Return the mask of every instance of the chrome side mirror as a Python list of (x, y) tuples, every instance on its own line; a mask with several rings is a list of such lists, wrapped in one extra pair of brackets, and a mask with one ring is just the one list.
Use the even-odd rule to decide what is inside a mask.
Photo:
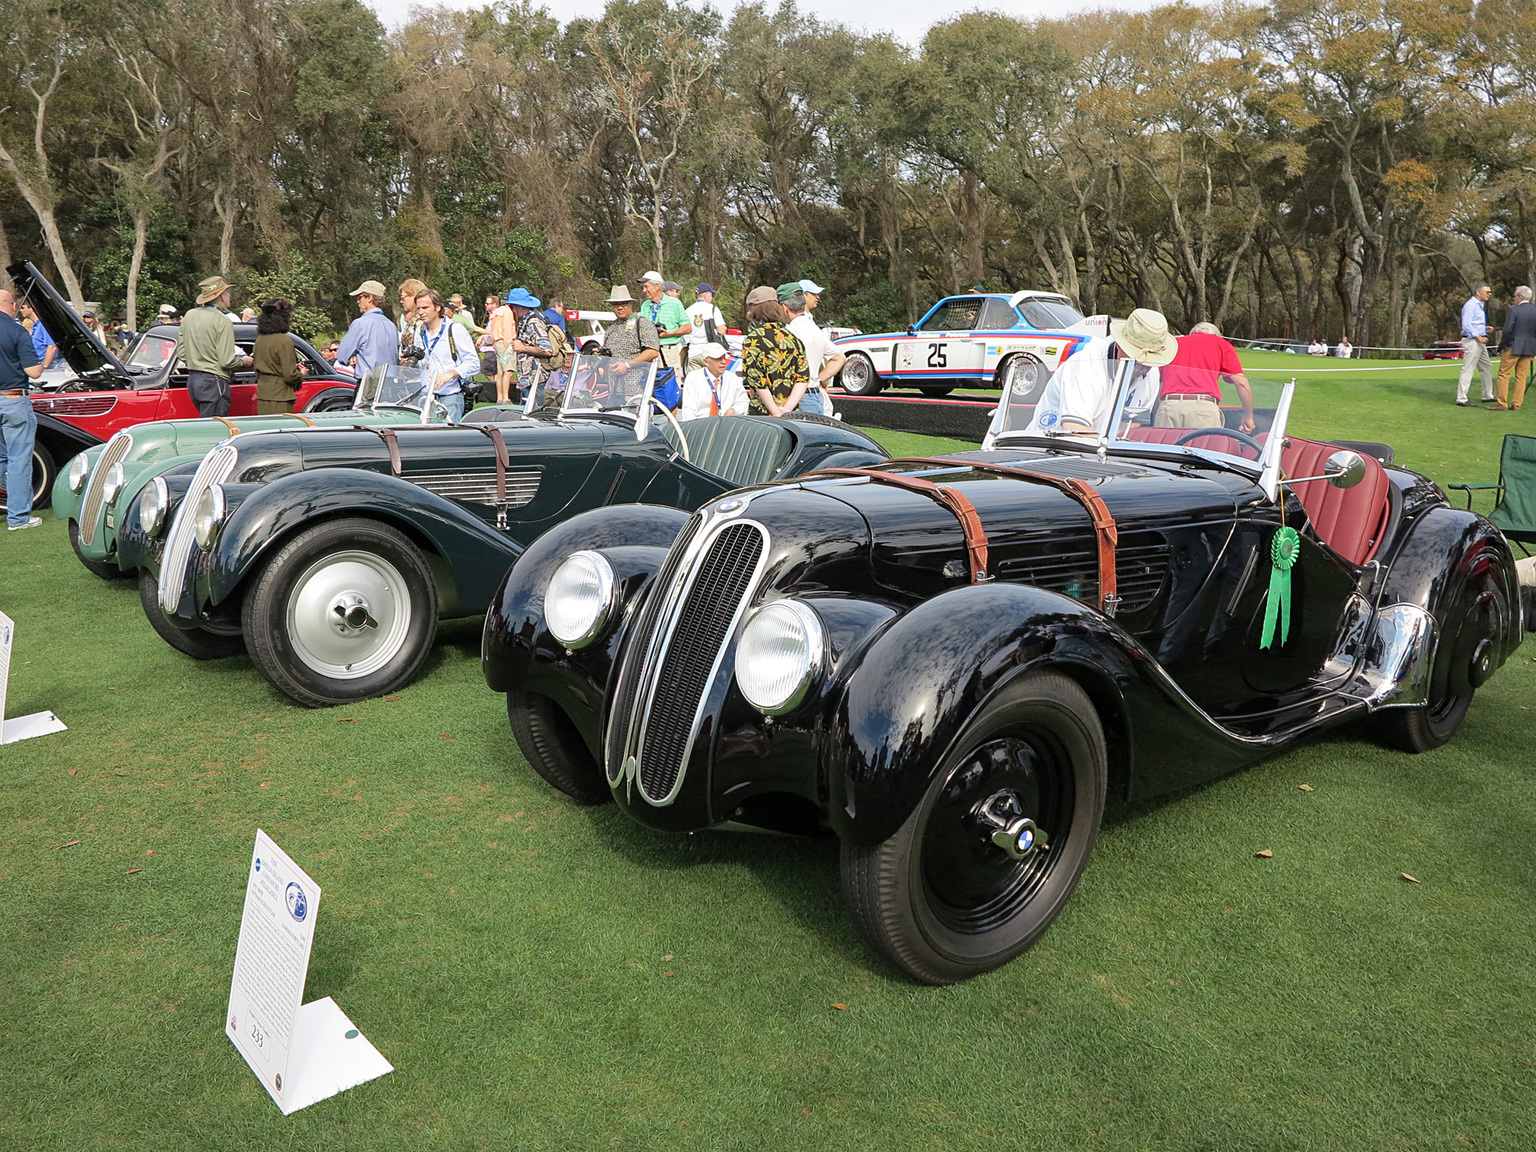
[(1360, 483), (1365, 477), (1366, 467), (1364, 460), (1360, 454), (1349, 450), (1340, 450), (1330, 456), (1324, 465), (1324, 476), (1332, 486), (1342, 489), (1352, 488)]

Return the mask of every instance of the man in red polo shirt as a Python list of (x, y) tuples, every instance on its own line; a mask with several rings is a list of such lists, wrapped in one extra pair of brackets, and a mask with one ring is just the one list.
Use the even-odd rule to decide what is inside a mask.
[(1154, 426), (1189, 428), (1223, 427), (1224, 421), (1220, 408), (1221, 382), (1224, 376), (1233, 383), (1245, 412), (1238, 430), (1249, 434), (1255, 429), (1252, 390), (1233, 345), (1222, 336), (1214, 324), (1203, 322), (1194, 326), (1189, 334), (1177, 338), (1177, 353), (1171, 363), (1162, 368), (1160, 397), (1154, 420)]

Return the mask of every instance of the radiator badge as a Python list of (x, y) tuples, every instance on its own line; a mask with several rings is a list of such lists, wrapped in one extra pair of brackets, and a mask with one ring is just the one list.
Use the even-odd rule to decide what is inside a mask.
[(716, 506), (716, 511), (723, 514), (727, 514), (737, 512), (743, 507), (745, 502), (739, 498), (729, 498), (719, 502)]

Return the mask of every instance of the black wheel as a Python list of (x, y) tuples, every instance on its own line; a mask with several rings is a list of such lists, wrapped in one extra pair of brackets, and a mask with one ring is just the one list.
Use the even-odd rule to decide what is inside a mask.
[(1383, 739), (1393, 746), (1410, 753), (1421, 753), (1436, 749), (1448, 742), (1463, 722), (1473, 697), (1472, 690), (1459, 693), (1448, 693), (1423, 705), (1387, 710), (1379, 715)]
[(507, 695), (507, 706), (510, 725), (519, 747), (532, 767), (550, 785), (583, 805), (596, 805), (608, 802), (612, 797), (603, 772), (563, 709), (550, 698), (541, 694), (512, 690)]
[(77, 521), (71, 519), (68, 523), (68, 534), (71, 546), (82, 565), (91, 573), (103, 579), (114, 580), (128, 578), (134, 574), (125, 572), (115, 564), (102, 562), (88, 558), (82, 554), (79, 542), (79, 527)]
[(867, 355), (860, 352), (851, 352), (848, 356), (838, 375), (839, 384), (847, 394), (854, 396), (872, 396), (878, 394), (884, 386)]
[(157, 578), (146, 569), (139, 572), (139, 592), (143, 609), (152, 627), (160, 637), (177, 650), (195, 659), (204, 660), (220, 659), (245, 654), (246, 650), (244, 640), (238, 632), (216, 632), (206, 628), (182, 629), (171, 624), (164, 616), (158, 601)]
[(995, 371), (994, 381), (1002, 391), (1005, 402), (1015, 405), (1028, 405), (1036, 403), (1051, 375), (1042, 361), (1027, 355), (1015, 355), (1004, 360)]
[[(51, 452), (44, 444), (35, 441), (33, 453), (32, 485), (33, 491), (32, 507), (34, 511), (46, 508), (51, 505), (52, 487), (57, 475), (57, 466)], [(0, 503), (3, 503), (6, 491), (4, 474), (0, 474)]]
[(312, 707), (335, 705), (385, 694), (408, 684), (428, 655), (437, 631), (438, 597), (430, 571), (419, 549), (397, 529), (370, 519), (355, 518), (323, 522), (300, 533), (275, 553), (251, 582), (242, 610), (243, 631), (251, 658), (273, 686), (297, 702)]
[(920, 385), (919, 388), (922, 395), (936, 398), (945, 396), (949, 394), (953, 391), (953, 385)]
[(1049, 927), (1074, 890), (1091, 853), (1104, 808), (1108, 761), (1102, 728), (1088, 696), (1071, 680), (1051, 672), (1029, 675), (984, 707), (968, 724), (914, 812), (893, 836), (872, 848), (844, 843), (841, 853), (843, 893), (857, 925), (873, 946), (913, 979), (930, 984), (951, 984), (1000, 966), (1026, 951)]

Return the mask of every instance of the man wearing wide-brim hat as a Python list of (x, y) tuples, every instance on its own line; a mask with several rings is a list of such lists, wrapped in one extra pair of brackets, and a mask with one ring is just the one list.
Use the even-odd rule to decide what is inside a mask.
[(631, 363), (645, 363), (660, 357), (660, 344), (656, 326), (645, 316), (635, 314), (636, 300), (625, 285), (614, 285), (607, 300), (615, 316), (614, 321), (606, 328), (601, 347), (610, 354), (614, 361), (613, 368), (626, 374)]
[(233, 322), (227, 314), (233, 286), (221, 275), (207, 278), (199, 284), (197, 307), (190, 309), (182, 323), (177, 353), (188, 368), (188, 394), (202, 417), (226, 417), (230, 413), (232, 374), (237, 370), (252, 367), (252, 358), (241, 354), (235, 344)]
[(1107, 428), (1110, 408), (1116, 397), (1117, 363), (1123, 359), (1132, 361), (1132, 384), (1127, 403), (1128, 408), (1149, 408), (1159, 393), (1161, 367), (1174, 360), (1178, 345), (1163, 314), (1150, 309), (1134, 309), (1126, 319), (1110, 323), (1110, 338), (1091, 338), (1059, 366), (1041, 394), (1026, 433), (1033, 435), (1096, 435)]

